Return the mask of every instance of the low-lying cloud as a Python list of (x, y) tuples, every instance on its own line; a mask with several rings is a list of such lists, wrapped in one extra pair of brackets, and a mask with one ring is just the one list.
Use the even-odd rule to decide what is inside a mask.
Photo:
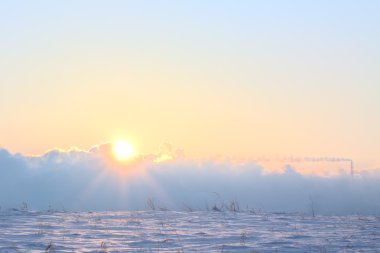
[(5, 208), (19, 208), (24, 201), (30, 209), (86, 210), (140, 210), (154, 207), (176, 210), (203, 210), (215, 207), (225, 208), (233, 201), (239, 204), (240, 210), (285, 212), (298, 212), (311, 213), (313, 209), (316, 214), (380, 214), (380, 169), (354, 176), (344, 171), (330, 177), (300, 174), (292, 166), (286, 166), (281, 173), (271, 173), (254, 161), (241, 164), (226, 161), (222, 162), (215, 162), (211, 160), (198, 161), (184, 158), (181, 153), (166, 146), (157, 154), (140, 156), (129, 164), (120, 165), (110, 159), (111, 144), (103, 144), (86, 151), (74, 149), (68, 151), (52, 150), (41, 156), (33, 157), (10, 153), (4, 149), (0, 149), (0, 207)]

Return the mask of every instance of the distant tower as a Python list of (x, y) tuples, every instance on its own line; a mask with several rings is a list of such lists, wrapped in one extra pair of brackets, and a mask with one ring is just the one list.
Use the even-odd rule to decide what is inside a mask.
[(352, 160), (350, 160), (350, 166), (351, 172), (351, 176), (354, 176), (354, 164)]

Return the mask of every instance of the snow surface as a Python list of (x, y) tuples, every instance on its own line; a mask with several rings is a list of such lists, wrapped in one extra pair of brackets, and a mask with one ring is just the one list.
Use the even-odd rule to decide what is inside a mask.
[(0, 214), (0, 252), (152, 252), (380, 252), (380, 216), (364, 216), (358, 215), (336, 216), (313, 216), (304, 214), (199, 211), (191, 212), (159, 211), (142, 211), (120, 212), (113, 211), (101, 212), (45, 212), (10, 210), (2, 210)]

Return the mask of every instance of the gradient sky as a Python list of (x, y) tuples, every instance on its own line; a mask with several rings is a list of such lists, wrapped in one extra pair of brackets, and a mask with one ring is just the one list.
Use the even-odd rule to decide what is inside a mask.
[(95, 144), (126, 137), (141, 152), (151, 152), (163, 142), (169, 142), (179, 148), (183, 148), (188, 156), (199, 157), (222, 155), (244, 158), (263, 156), (322, 156), (349, 157), (363, 166), (380, 165), (380, 135), (380, 71), (380, 1), (92, 1), (21, 1), (13, 0), (0, 2), (0, 145), (15, 153), (40, 154), (54, 147), (67, 148), (74, 146), (86, 149)]

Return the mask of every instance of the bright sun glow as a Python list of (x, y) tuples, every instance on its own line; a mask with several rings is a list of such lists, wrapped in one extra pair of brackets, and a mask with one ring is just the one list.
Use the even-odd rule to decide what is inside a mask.
[(114, 142), (113, 151), (113, 152), (115, 156), (118, 160), (123, 161), (127, 160), (134, 156), (135, 153), (133, 148), (128, 142), (124, 141), (119, 141), (115, 143)]

